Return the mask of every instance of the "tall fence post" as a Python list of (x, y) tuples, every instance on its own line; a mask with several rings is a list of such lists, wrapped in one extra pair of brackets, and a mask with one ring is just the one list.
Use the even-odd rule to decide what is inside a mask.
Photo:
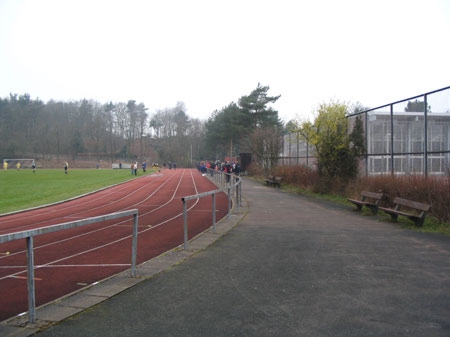
[(428, 107), (428, 102), (427, 95), (425, 95), (424, 98), (424, 145), (423, 149), (424, 153), (424, 157), (423, 159), (424, 165), (423, 169), (425, 178), (426, 177), (428, 177), (428, 111), (427, 113)]
[(394, 176), (395, 175), (394, 162), (394, 115), (394, 104), (390, 104), (390, 150), (389, 148), (390, 154), (390, 159), (391, 171), (391, 175)]

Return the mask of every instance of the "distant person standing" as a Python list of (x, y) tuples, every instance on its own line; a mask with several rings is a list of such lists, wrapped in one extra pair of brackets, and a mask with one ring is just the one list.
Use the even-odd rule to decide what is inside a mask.
[(232, 171), (232, 167), (231, 162), (230, 164), (227, 160), (225, 163), (225, 171), (224, 169), (226, 176), (226, 182), (229, 183), (230, 183), (230, 179)]
[(21, 165), (19, 161), (16, 165), (17, 170), (20, 171)]
[(236, 174), (234, 175), (240, 176), (241, 167), (240, 166), (238, 162), (235, 162), (233, 169), (233, 172)]
[(68, 174), (69, 165), (67, 161), (64, 163), (64, 173), (67, 174)]
[(8, 167), (8, 162), (6, 161), (3, 162), (3, 167), (4, 171), (7, 171)]
[(147, 165), (145, 160), (142, 164), (142, 169), (145, 174), (146, 170)]
[(34, 174), (36, 170), (36, 164), (34, 160), (32, 162), (32, 168)]

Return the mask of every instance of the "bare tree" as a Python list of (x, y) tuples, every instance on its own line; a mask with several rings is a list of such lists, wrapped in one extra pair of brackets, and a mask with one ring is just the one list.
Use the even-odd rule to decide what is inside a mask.
[(249, 147), (257, 157), (259, 161), (263, 166), (267, 174), (275, 167), (277, 163), (282, 146), (281, 140), (280, 129), (274, 125), (270, 127), (260, 128), (256, 128), (250, 136)]

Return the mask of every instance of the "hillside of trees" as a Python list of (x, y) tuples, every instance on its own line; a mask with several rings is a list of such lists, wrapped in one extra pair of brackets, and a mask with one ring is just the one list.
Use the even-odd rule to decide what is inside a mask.
[(93, 100), (84, 99), (79, 101), (64, 102), (52, 100), (46, 103), (38, 99), (32, 99), (29, 94), (15, 95), (0, 100), (0, 133), (2, 140), (0, 144), (0, 158), (38, 158), (45, 160), (55, 157), (67, 157), (73, 160), (84, 159), (119, 161), (143, 160), (156, 161), (162, 160), (173, 161), (177, 160), (186, 164), (192, 148), (200, 153), (204, 131), (204, 123), (199, 120), (189, 118), (186, 114), (184, 105), (180, 102), (176, 107), (160, 110), (150, 117), (144, 103), (137, 103), (133, 100), (125, 102), (103, 104)]
[(51, 100), (45, 103), (38, 99), (32, 99), (29, 94), (20, 95), (14, 94), (0, 100), (0, 159), (33, 158), (39, 161), (38, 166), (60, 165), (63, 160), (113, 163), (137, 161), (141, 162), (176, 163), (180, 167), (192, 167), (202, 160), (223, 160), (227, 157), (238, 157), (242, 153), (250, 154), (260, 168), (267, 174), (276, 167), (282, 145), (282, 134), (288, 130), (295, 132), (315, 146), (318, 157), (318, 168), (321, 175), (333, 178), (339, 176), (350, 179), (356, 175), (356, 161), (365, 151), (353, 147), (364, 142), (362, 138), (356, 142), (348, 132), (346, 116), (348, 109), (347, 105), (337, 102), (321, 105), (313, 127), (311, 122), (299, 123), (290, 121), (285, 128), (273, 106), (281, 95), (269, 95), (270, 87), (259, 84), (255, 89), (219, 110), (214, 111), (206, 121), (190, 118), (184, 104), (180, 101), (176, 106), (158, 110), (150, 114), (144, 103), (135, 101), (102, 103), (88, 99), (66, 102)]
[(174, 107), (164, 108), (150, 114), (144, 103), (139, 103), (133, 100), (115, 103), (111, 102), (101, 103), (91, 99), (67, 102), (51, 100), (47, 102), (32, 98), (29, 94), (11, 94), (5, 98), (0, 98), (0, 158), (33, 158), (44, 161), (64, 159), (73, 160), (100, 160), (114, 162), (144, 161), (164, 163), (170, 161), (175, 162), (180, 166), (190, 167), (201, 159), (222, 159), (228, 155), (238, 155), (241, 150), (251, 151), (251, 145), (255, 142), (250, 140), (256, 130), (271, 128), (281, 130), (282, 124), (278, 117), (278, 112), (267, 105), (275, 102), (280, 96), (267, 96), (269, 88), (259, 85), (247, 96), (242, 96), (237, 103), (230, 103), (227, 107), (213, 112), (207, 121), (191, 118), (187, 115), (185, 106), (181, 101)]

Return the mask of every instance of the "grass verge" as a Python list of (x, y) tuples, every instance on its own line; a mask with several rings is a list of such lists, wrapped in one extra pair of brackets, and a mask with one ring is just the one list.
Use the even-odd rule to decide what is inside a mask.
[[(445, 235), (450, 236), (450, 224), (444, 223), (439, 222), (439, 220), (429, 214), (425, 219), (423, 226), (419, 227), (415, 226), (415, 224), (407, 218), (400, 216), (397, 222), (399, 226), (412, 230), (417, 231), (426, 232), (437, 233)], [(284, 185), (283, 188), (284, 190), (295, 193), (305, 195), (323, 200), (346, 206), (354, 206), (346, 200), (347, 198), (339, 195), (323, 194), (315, 193), (304, 189), (289, 185)], [(388, 222), (392, 221), (389, 215), (381, 211), (380, 210), (376, 216), (379, 220)], [(365, 216), (372, 216), (371, 212), (364, 208), (361, 214)]]

